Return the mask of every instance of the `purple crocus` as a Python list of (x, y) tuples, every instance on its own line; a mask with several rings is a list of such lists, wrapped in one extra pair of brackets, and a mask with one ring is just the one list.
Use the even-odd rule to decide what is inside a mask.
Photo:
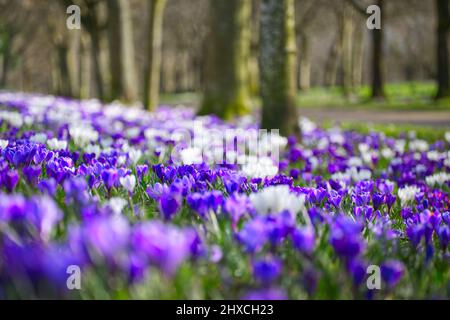
[(260, 251), (268, 238), (267, 229), (267, 224), (265, 219), (259, 217), (245, 223), (241, 230), (236, 234), (237, 240), (245, 247), (246, 251), (250, 253), (254, 253)]
[(235, 229), (240, 219), (248, 212), (250, 207), (251, 207), (251, 203), (246, 195), (237, 194), (233, 194), (225, 200), (224, 205), (224, 211), (231, 217), (232, 223), (232, 228)]
[(345, 259), (351, 260), (361, 254), (365, 248), (365, 244), (362, 237), (361, 232), (363, 227), (359, 222), (355, 222), (344, 216), (339, 216), (331, 227), (331, 232), (330, 241), (333, 247), (337, 254)]
[(105, 169), (101, 174), (102, 179), (105, 186), (108, 190), (109, 190), (114, 187), (117, 186), (118, 180), (119, 182), (119, 177), (117, 169), (111, 169)]
[(145, 259), (151, 264), (160, 267), (163, 272), (168, 275), (172, 275), (185, 260), (191, 256), (192, 252), (192, 243), (197, 240), (196, 232), (191, 229), (180, 229), (173, 226), (167, 225), (157, 221), (143, 223), (137, 226), (133, 232), (132, 239), (132, 247), (135, 253)]
[(2, 173), (1, 178), (1, 180), (8, 191), (11, 192), (14, 190), (17, 185), (19, 181), (19, 175), (16, 170), (9, 170), (7, 171)]
[(447, 225), (443, 225), (439, 227), (437, 233), (439, 240), (441, 248), (443, 251), (447, 250), (450, 242), (450, 227)]
[(265, 259), (258, 260), (253, 263), (253, 274), (256, 280), (260, 281), (262, 283), (266, 284), (270, 283), (280, 276), (282, 268), (282, 264), (280, 260), (272, 258), (263, 258)]
[(404, 266), (400, 261), (396, 260), (388, 260), (381, 265), (381, 274), (382, 278), (386, 283), (388, 287), (395, 287), (396, 285), (404, 275)]
[(306, 226), (308, 227), (305, 227), (299, 228), (294, 231), (292, 235), (292, 240), (295, 248), (304, 254), (309, 255), (313, 252), (315, 245), (315, 233), (313, 227)]

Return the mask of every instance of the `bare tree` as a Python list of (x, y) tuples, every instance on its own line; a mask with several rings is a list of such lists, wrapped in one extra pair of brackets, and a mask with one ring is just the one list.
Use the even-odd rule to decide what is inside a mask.
[(261, 7), (260, 73), (261, 79), (262, 115), (262, 128), (269, 129), (279, 129), (281, 134), (286, 135), (292, 134), (298, 132), (297, 116), (297, 110), (295, 102), (296, 96), (296, 67), (295, 15), (294, 0), (261, 0)]
[[(384, 42), (384, 33), (383, 35), (384, 25), (383, 23), (384, 19), (384, 0), (377, 0), (376, 5), (380, 8), (381, 14), (381, 28), (371, 30), (372, 34), (372, 91), (371, 95), (372, 99), (384, 99), (385, 95), (384, 88), (384, 56), (383, 52)], [(365, 8), (358, 3), (357, 0), (347, 0), (360, 14), (365, 16), (366, 12)]]
[(149, 10), (148, 33), (147, 65), (146, 69), (145, 78), (144, 101), (145, 106), (150, 110), (152, 110), (157, 106), (159, 98), (159, 90), (161, 62), (162, 38), (163, 15), (165, 6), (167, 1), (165, 0), (149, 0), (148, 8)]
[(128, 0), (108, 0), (108, 20), (109, 42), (110, 61), (111, 83), (111, 98), (116, 99), (120, 98), (130, 102), (137, 100), (137, 84), (134, 47), (133, 38), (133, 23), (131, 19), (130, 4)]
[(449, 54), (448, 39), (450, 27), (450, 14), (449, 10), (450, 2), (449, 0), (436, 0), (436, 11), (438, 20), (437, 33), (437, 77), (438, 89), (436, 97), (441, 98), (450, 96), (449, 61)]
[(210, 7), (210, 23), (211, 29), (209, 37), (209, 43), (207, 51), (206, 74), (206, 80), (202, 107), (199, 113), (204, 114), (213, 113), (225, 119), (229, 119), (249, 112), (249, 98), (248, 69), (246, 65), (248, 61), (250, 50), (250, 26), (249, 22), (251, 10), (251, 1), (237, 0), (212, 0)]

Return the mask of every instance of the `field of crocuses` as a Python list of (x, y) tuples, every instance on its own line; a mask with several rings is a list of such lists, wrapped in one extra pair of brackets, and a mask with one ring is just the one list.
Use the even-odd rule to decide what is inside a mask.
[[(437, 142), (417, 139), (412, 131), (395, 139), (376, 132), (366, 135), (338, 128), (323, 129), (306, 119), (299, 119), (302, 137), (271, 137), (279, 151), (279, 161), (270, 156), (257, 157), (249, 150), (234, 148), (234, 143), (224, 146), (225, 162), (219, 165), (212, 147), (222, 142), (212, 133), (241, 128), (241, 133), (256, 128), (257, 121), (248, 116), (227, 124), (212, 116), (196, 117), (194, 111), (186, 108), (162, 108), (152, 113), (118, 104), (102, 105), (96, 101), (80, 101), (54, 97), (2, 92), (0, 96), (0, 298), (129, 299), (342, 299), (450, 298), (449, 244), (450, 238), (450, 133)], [(180, 133), (196, 131), (197, 143), (187, 144)], [(198, 141), (208, 141), (208, 148), (201, 147)], [(233, 143), (241, 138), (236, 134)]]

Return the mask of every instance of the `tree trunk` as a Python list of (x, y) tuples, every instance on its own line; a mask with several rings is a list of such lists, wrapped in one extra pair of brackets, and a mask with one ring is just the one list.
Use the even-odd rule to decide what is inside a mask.
[(363, 56), (364, 58), (364, 33), (362, 29), (357, 28), (353, 31), (355, 31), (353, 44), (352, 63), (352, 84), (353, 88), (358, 88), (361, 86), (362, 82)]
[(5, 88), (7, 84), (8, 76), (11, 60), (12, 40), (12, 36), (8, 33), (5, 37), (4, 41), (5, 41), (3, 52), (2, 71), (2, 75), (0, 79), (0, 86), (1, 88)]
[(450, 96), (449, 62), (449, 57), (448, 38), (450, 26), (449, 0), (436, 0), (436, 5), (438, 21), (437, 32), (437, 79), (438, 89), (437, 93), (436, 98), (442, 98)]
[(341, 37), (342, 45), (342, 84), (344, 95), (347, 99), (350, 97), (352, 89), (352, 55), (353, 24), (353, 9), (349, 3), (345, 2), (344, 7), (342, 13)]
[(91, 44), (91, 48), (92, 62), (94, 70), (96, 86), (98, 98), (103, 101), (105, 97), (104, 90), (104, 83), (101, 64), (101, 60), (100, 55), (101, 55), (100, 44), (100, 38), (98, 30), (95, 29), (90, 31)]
[(90, 50), (89, 45), (89, 39), (86, 35), (81, 35), (80, 47), (80, 56), (79, 75), (80, 91), (79, 95), (81, 99), (87, 99), (91, 97), (91, 91), (90, 93), (91, 83), (91, 69), (92, 61), (89, 54)]
[(372, 99), (382, 99), (385, 97), (384, 88), (384, 74), (383, 67), (384, 69), (383, 54), (383, 27), (384, 29), (383, 18), (384, 14), (383, 9), (383, 0), (378, 0), (377, 4), (381, 10), (381, 29), (373, 29), (372, 32), (373, 49), (372, 56)]
[(247, 62), (248, 62), (250, 47), (250, 26), (249, 22), (251, 10), (251, 2), (239, 0), (213, 0), (211, 3), (211, 17), (210, 15), (211, 29), (206, 60), (206, 77), (205, 90), (200, 114), (208, 114), (213, 113), (224, 119), (230, 119), (236, 116), (245, 114), (249, 112), (249, 80)]
[(261, 30), (260, 34), (261, 40), (260, 65), (262, 109), (262, 128), (267, 129), (279, 129), (282, 135), (287, 135), (298, 133), (298, 124), (297, 109), (295, 104), (296, 96), (296, 54), (295, 21), (294, 0), (261, 0)]
[(340, 39), (337, 39), (340, 37), (337, 37), (333, 45), (331, 46), (325, 72), (325, 85), (328, 86), (335, 86), (336, 84), (337, 75), (338, 67), (338, 63), (340, 59), (342, 51), (342, 47)]
[(258, 63), (259, 57), (259, 39), (260, 9), (260, 5), (259, 0), (252, 0), (251, 3), (252, 8), (251, 9), (250, 30), (250, 36), (251, 40), (248, 65), (249, 89), (250, 96), (259, 96), (259, 67)]
[(108, 6), (109, 32), (109, 49), (110, 53), (109, 57), (111, 78), (111, 99), (122, 99), (128, 102), (132, 102), (137, 100), (137, 86), (134, 48), (132, 19), (130, 11), (130, 5), (128, 0), (111, 0), (107, 2)]
[(122, 40), (121, 33), (121, 25), (119, 1), (117, 0), (111, 0), (107, 2), (108, 8), (108, 33), (109, 55), (109, 60), (111, 77), (110, 90), (110, 96), (111, 100), (115, 100), (120, 98), (122, 94), (122, 80), (121, 51), (121, 44)]
[(166, 0), (150, 0), (149, 5), (149, 14), (148, 37), (148, 55), (145, 79), (144, 103), (148, 110), (154, 110), (158, 104), (159, 97), (160, 81), (161, 58), (162, 42), (162, 33), (164, 9), (166, 4)]
[(310, 45), (310, 40), (308, 36), (303, 32), (301, 35), (300, 53), (301, 52), (300, 58), (299, 79), (299, 86), (300, 90), (306, 91), (310, 89), (311, 83), (311, 68)]
[(57, 49), (57, 56), (59, 75), (59, 81), (58, 90), (57, 94), (68, 97), (71, 96), (72, 91), (71, 88), (71, 80), (69, 72), (68, 60), (69, 56), (69, 52), (67, 47), (64, 42), (57, 46), (56, 51)]
[(68, 46), (69, 44), (67, 61), (68, 65), (68, 70), (70, 82), (71, 87), (70, 96), (78, 98), (80, 97), (80, 76), (79, 72), (80, 68), (80, 51), (81, 43), (80, 45), (81, 37), (80, 33), (75, 32), (71, 32), (69, 35)]

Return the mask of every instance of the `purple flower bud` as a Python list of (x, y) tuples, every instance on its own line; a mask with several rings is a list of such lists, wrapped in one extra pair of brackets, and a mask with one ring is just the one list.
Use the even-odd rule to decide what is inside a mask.
[(440, 227), (439, 228), (437, 232), (437, 233), (440, 243), (442, 250), (446, 251), (450, 242), (450, 228), (448, 225), (444, 225)]
[(261, 218), (256, 218), (245, 223), (241, 230), (236, 234), (237, 240), (242, 244), (243, 244), (247, 252), (252, 253), (260, 251), (268, 238), (267, 229), (267, 224), (265, 220)]
[(11, 192), (14, 190), (17, 185), (19, 181), (19, 176), (16, 170), (9, 170), (5, 172), (3, 172), (2, 176), (2, 180), (4, 185), (9, 192)]
[(105, 169), (101, 174), (102, 179), (105, 186), (109, 191), (111, 188), (116, 186), (119, 180), (119, 177), (117, 169)]
[(304, 227), (295, 230), (292, 235), (292, 239), (293, 241), (294, 247), (302, 253), (308, 255), (309, 255), (313, 252), (315, 245), (315, 233), (313, 228), (311, 227)]
[(387, 283), (388, 287), (395, 287), (396, 285), (400, 280), (404, 274), (404, 268), (403, 264), (399, 261), (395, 260), (389, 260), (387, 261), (381, 265), (381, 275), (383, 280)]
[(253, 263), (253, 274), (255, 279), (265, 284), (269, 283), (275, 280), (280, 275), (282, 268), (282, 264), (280, 260), (272, 258), (266, 258), (262, 260), (258, 260)]
[(23, 173), (28, 183), (35, 185), (37, 183), (38, 179), (41, 174), (41, 167), (39, 166), (28, 166), (23, 168)]
[(50, 195), (50, 196), (54, 196), (56, 192), (57, 188), (57, 183), (55, 179), (51, 178), (50, 179), (46, 179), (42, 180), (38, 183), (38, 188), (41, 193), (46, 193)]

